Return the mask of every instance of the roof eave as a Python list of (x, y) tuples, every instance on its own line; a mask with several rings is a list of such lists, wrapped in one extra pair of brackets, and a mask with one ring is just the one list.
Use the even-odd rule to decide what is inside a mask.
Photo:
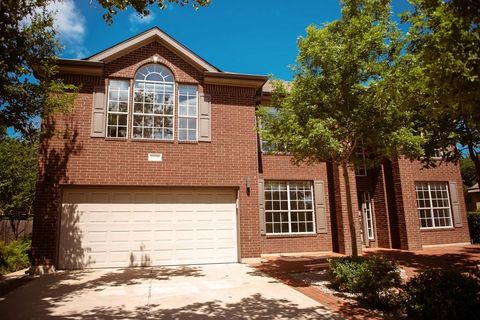
[(218, 72), (213, 72), (205, 71), (204, 74), (204, 80), (205, 84), (211, 84), (233, 86), (244, 87), (248, 87), (258, 89), (262, 88), (268, 79), (268, 77), (261, 75), (241, 74)]
[(59, 73), (64, 74), (76, 74), (83, 75), (102, 76), (104, 71), (104, 63), (100, 61), (91, 61), (72, 59), (59, 59), (57, 63)]

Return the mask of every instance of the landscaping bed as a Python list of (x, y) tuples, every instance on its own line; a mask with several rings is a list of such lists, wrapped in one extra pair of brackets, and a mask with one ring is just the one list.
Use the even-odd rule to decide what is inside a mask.
[(0, 276), (13, 272), (24, 269), (30, 266), (29, 252), (31, 247), (31, 240), (29, 237), (25, 237), (13, 241), (8, 244), (0, 240)]
[(480, 311), (480, 273), (478, 265), (480, 264), (480, 246), (466, 246), (464, 247), (450, 247), (413, 252), (396, 250), (367, 250), (361, 258), (341, 258), (337, 255), (326, 257), (313, 256), (272, 258), (256, 267), (261, 271), (282, 281), (349, 319), (397, 319), (401, 318), (422, 319), (434, 317), (436, 319), (463, 319), (475, 317)]

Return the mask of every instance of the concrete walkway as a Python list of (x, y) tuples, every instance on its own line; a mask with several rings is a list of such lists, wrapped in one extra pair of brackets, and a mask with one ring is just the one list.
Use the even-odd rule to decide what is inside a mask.
[(342, 319), (317, 302), (284, 284), (245, 265), (237, 264), (214, 265), (162, 268), (124, 269), (109, 269), (62, 272), (37, 278), (29, 282), (0, 298), (0, 314), (2, 319), (232, 319)]

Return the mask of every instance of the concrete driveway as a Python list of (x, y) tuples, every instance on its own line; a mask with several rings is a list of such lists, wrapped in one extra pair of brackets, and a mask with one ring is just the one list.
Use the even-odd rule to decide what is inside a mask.
[(213, 319), (341, 319), (317, 302), (289, 287), (245, 265), (238, 264), (141, 268), (137, 269), (108, 269), (61, 272), (37, 278), (14, 290), (0, 298), (0, 318), (5, 319)]

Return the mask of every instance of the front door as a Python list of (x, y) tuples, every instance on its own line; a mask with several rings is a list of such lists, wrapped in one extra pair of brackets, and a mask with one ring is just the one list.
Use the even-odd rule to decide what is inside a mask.
[(359, 192), (358, 195), (359, 213), (361, 217), (362, 227), (362, 242), (366, 247), (370, 246), (370, 241), (374, 240), (375, 236), (374, 235), (373, 214), (372, 209), (372, 203), (371, 199), (370, 192)]

